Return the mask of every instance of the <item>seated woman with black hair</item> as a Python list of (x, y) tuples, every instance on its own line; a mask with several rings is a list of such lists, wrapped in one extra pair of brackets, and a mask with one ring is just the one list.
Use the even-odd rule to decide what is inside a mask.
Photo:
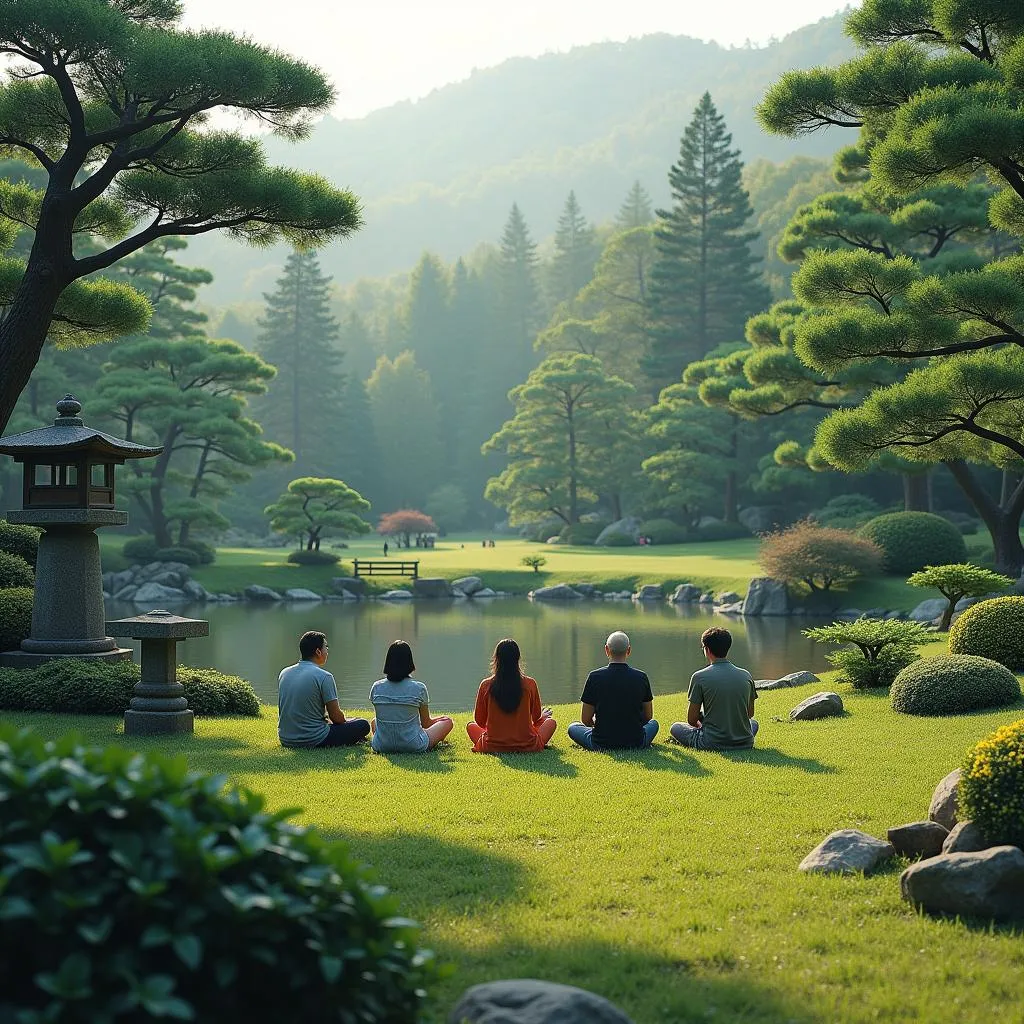
[(429, 697), (426, 685), (412, 678), (415, 667), (410, 646), (405, 641), (395, 641), (388, 648), (383, 670), (385, 677), (372, 684), (369, 697), (376, 715), (371, 724), (372, 733), (371, 747), (377, 753), (421, 753), (432, 749), (452, 731), (454, 721), (448, 716), (431, 717), (429, 711)]
[(476, 701), (474, 719), (466, 726), (475, 751), (487, 753), (520, 752), (535, 752), (543, 749), (551, 739), (557, 727), (549, 709), (542, 708), (536, 680), (522, 674), (520, 663), (521, 653), (518, 645), (513, 639), (503, 639), (497, 644), (492, 657), (491, 676), (481, 682)]

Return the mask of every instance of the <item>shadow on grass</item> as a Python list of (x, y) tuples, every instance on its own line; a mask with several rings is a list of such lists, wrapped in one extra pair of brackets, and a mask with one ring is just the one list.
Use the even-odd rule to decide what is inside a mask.
[(782, 1022), (789, 1024), (822, 1024), (835, 1018), (810, 1014), (803, 999), (785, 994), (784, 978), (779, 976), (773, 985), (752, 977), (738, 947), (734, 953), (718, 950), (708, 956), (677, 957), (618, 944), (593, 941), (565, 943), (508, 939), (492, 944), (484, 955), (447, 942), (433, 943), (441, 960), (458, 966), (427, 1006), (431, 1021), (447, 1020), (461, 993), (469, 986), (512, 975), (574, 986), (604, 996), (638, 1024), (694, 1024), (707, 1021)]
[(593, 752), (595, 757), (605, 757), (651, 770), (671, 771), (681, 774), (698, 777), (712, 774), (711, 770), (685, 748), (675, 745), (656, 743), (651, 747), (643, 749), (604, 749)]
[[(487, 906), (518, 900), (528, 889), (529, 871), (518, 862), (486, 850), (419, 833), (398, 831), (382, 834), (320, 831), (325, 838), (345, 842), (356, 859), (370, 866), (374, 878), (400, 896), (402, 913), (422, 921), (438, 910), (445, 916), (460, 915)], [(443, 899), (443, 906), (438, 907), (438, 899)]]
[(443, 759), (443, 755), (453, 749), (449, 742), (442, 742), (432, 750), (424, 753), (383, 753), (377, 754), (367, 749), (373, 756), (385, 760), (393, 767), (409, 771), (421, 773), (451, 773), (454, 769), (454, 765)]
[(838, 770), (835, 766), (826, 764), (814, 758), (806, 757), (797, 757), (786, 754), (776, 748), (764, 747), (755, 747), (747, 750), (717, 751), (718, 754), (730, 760), (761, 765), (768, 767), (794, 769), (812, 774), (835, 774)]
[(557, 748), (549, 747), (542, 751), (534, 753), (512, 753), (482, 754), (478, 756), (493, 758), (505, 766), (517, 770), (557, 777), (569, 778), (576, 777), (579, 773), (576, 766), (565, 760), (563, 752)]

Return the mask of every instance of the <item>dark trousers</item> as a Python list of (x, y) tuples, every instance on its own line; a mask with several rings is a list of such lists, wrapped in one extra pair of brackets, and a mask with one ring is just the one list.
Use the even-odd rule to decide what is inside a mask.
[(331, 723), (328, 736), (317, 746), (321, 748), (353, 745), (365, 739), (370, 734), (370, 722), (364, 718), (347, 719), (344, 723), (339, 724)]

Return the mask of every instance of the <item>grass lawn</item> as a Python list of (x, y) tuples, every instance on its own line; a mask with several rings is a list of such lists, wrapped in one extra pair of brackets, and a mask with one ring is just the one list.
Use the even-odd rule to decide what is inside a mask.
[[(490, 588), (522, 595), (537, 587), (560, 582), (589, 582), (607, 590), (634, 590), (643, 583), (658, 583), (670, 588), (681, 582), (692, 582), (706, 590), (744, 593), (751, 578), (762, 574), (757, 562), (758, 538), (709, 543), (622, 548), (605, 548), (544, 545), (517, 539), (497, 539), (495, 548), (481, 548), (480, 535), (442, 540), (434, 550), (391, 550), (390, 559), (419, 560), (420, 575), (453, 579), (469, 575), (479, 576)], [(194, 568), (193, 576), (211, 592), (238, 593), (253, 582), (279, 590), (302, 586), (321, 593), (329, 592), (331, 577), (351, 574), (353, 558), (382, 558), (380, 538), (351, 540), (338, 566), (312, 567), (291, 565), (287, 561), (288, 549), (218, 549), (216, 564)], [(907, 586), (903, 578), (883, 578), (858, 582), (842, 593), (841, 606), (910, 608), (931, 594)], [(105, 569), (121, 569), (125, 563), (119, 552), (124, 539), (108, 533), (100, 537)], [(379, 592), (408, 585), (409, 581), (393, 577), (368, 577), (371, 589)], [(542, 554), (548, 561), (538, 573), (521, 564), (523, 556)]]
[[(259, 720), (203, 720), (194, 739), (132, 740), (135, 748), (185, 753), (192, 768), (228, 775), (266, 795), (272, 807), (304, 807), (299, 819), (347, 842), (401, 898), (403, 911), (424, 923), (424, 940), (456, 968), (431, 997), (430, 1021), (440, 1022), (465, 986), (502, 977), (537, 977), (578, 985), (608, 996), (641, 1024), (720, 1021), (783, 1024), (885, 1021), (1010, 1022), (1024, 1020), (1024, 944), (1019, 931), (922, 918), (899, 899), (899, 862), (873, 877), (827, 878), (800, 875), (796, 864), (831, 830), (853, 826), (881, 836), (887, 827), (924, 818), (934, 784), (961, 761), (967, 748), (999, 725), (1024, 717), (1024, 702), (1015, 709), (945, 719), (896, 716), (883, 695), (845, 693), (847, 717), (810, 723), (788, 723), (788, 709), (819, 686), (764, 694), (757, 704), (762, 725), (757, 750), (729, 755), (688, 752), (661, 742), (642, 755), (591, 754), (572, 747), (563, 731), (577, 708), (559, 707), (554, 748), (537, 755), (495, 757), (471, 754), (460, 715), (454, 741), (428, 756), (384, 758), (366, 750), (290, 751), (278, 747), (272, 710)], [(73, 729), (95, 742), (118, 741), (119, 721), (10, 714), (4, 717), (52, 736)], [(684, 695), (655, 701), (663, 728), (684, 714)]]

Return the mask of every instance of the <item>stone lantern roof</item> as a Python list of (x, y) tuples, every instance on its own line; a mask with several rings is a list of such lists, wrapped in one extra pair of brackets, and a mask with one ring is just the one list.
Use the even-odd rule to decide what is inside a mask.
[(96, 454), (109, 456), (118, 460), (145, 458), (158, 455), (163, 451), (162, 447), (150, 447), (117, 438), (95, 428), (87, 427), (79, 415), (83, 406), (69, 393), (56, 407), (59, 414), (52, 426), (39, 428), (0, 439), (0, 453), (14, 457), (18, 461), (23, 461), (34, 454), (54, 454), (85, 449)]

